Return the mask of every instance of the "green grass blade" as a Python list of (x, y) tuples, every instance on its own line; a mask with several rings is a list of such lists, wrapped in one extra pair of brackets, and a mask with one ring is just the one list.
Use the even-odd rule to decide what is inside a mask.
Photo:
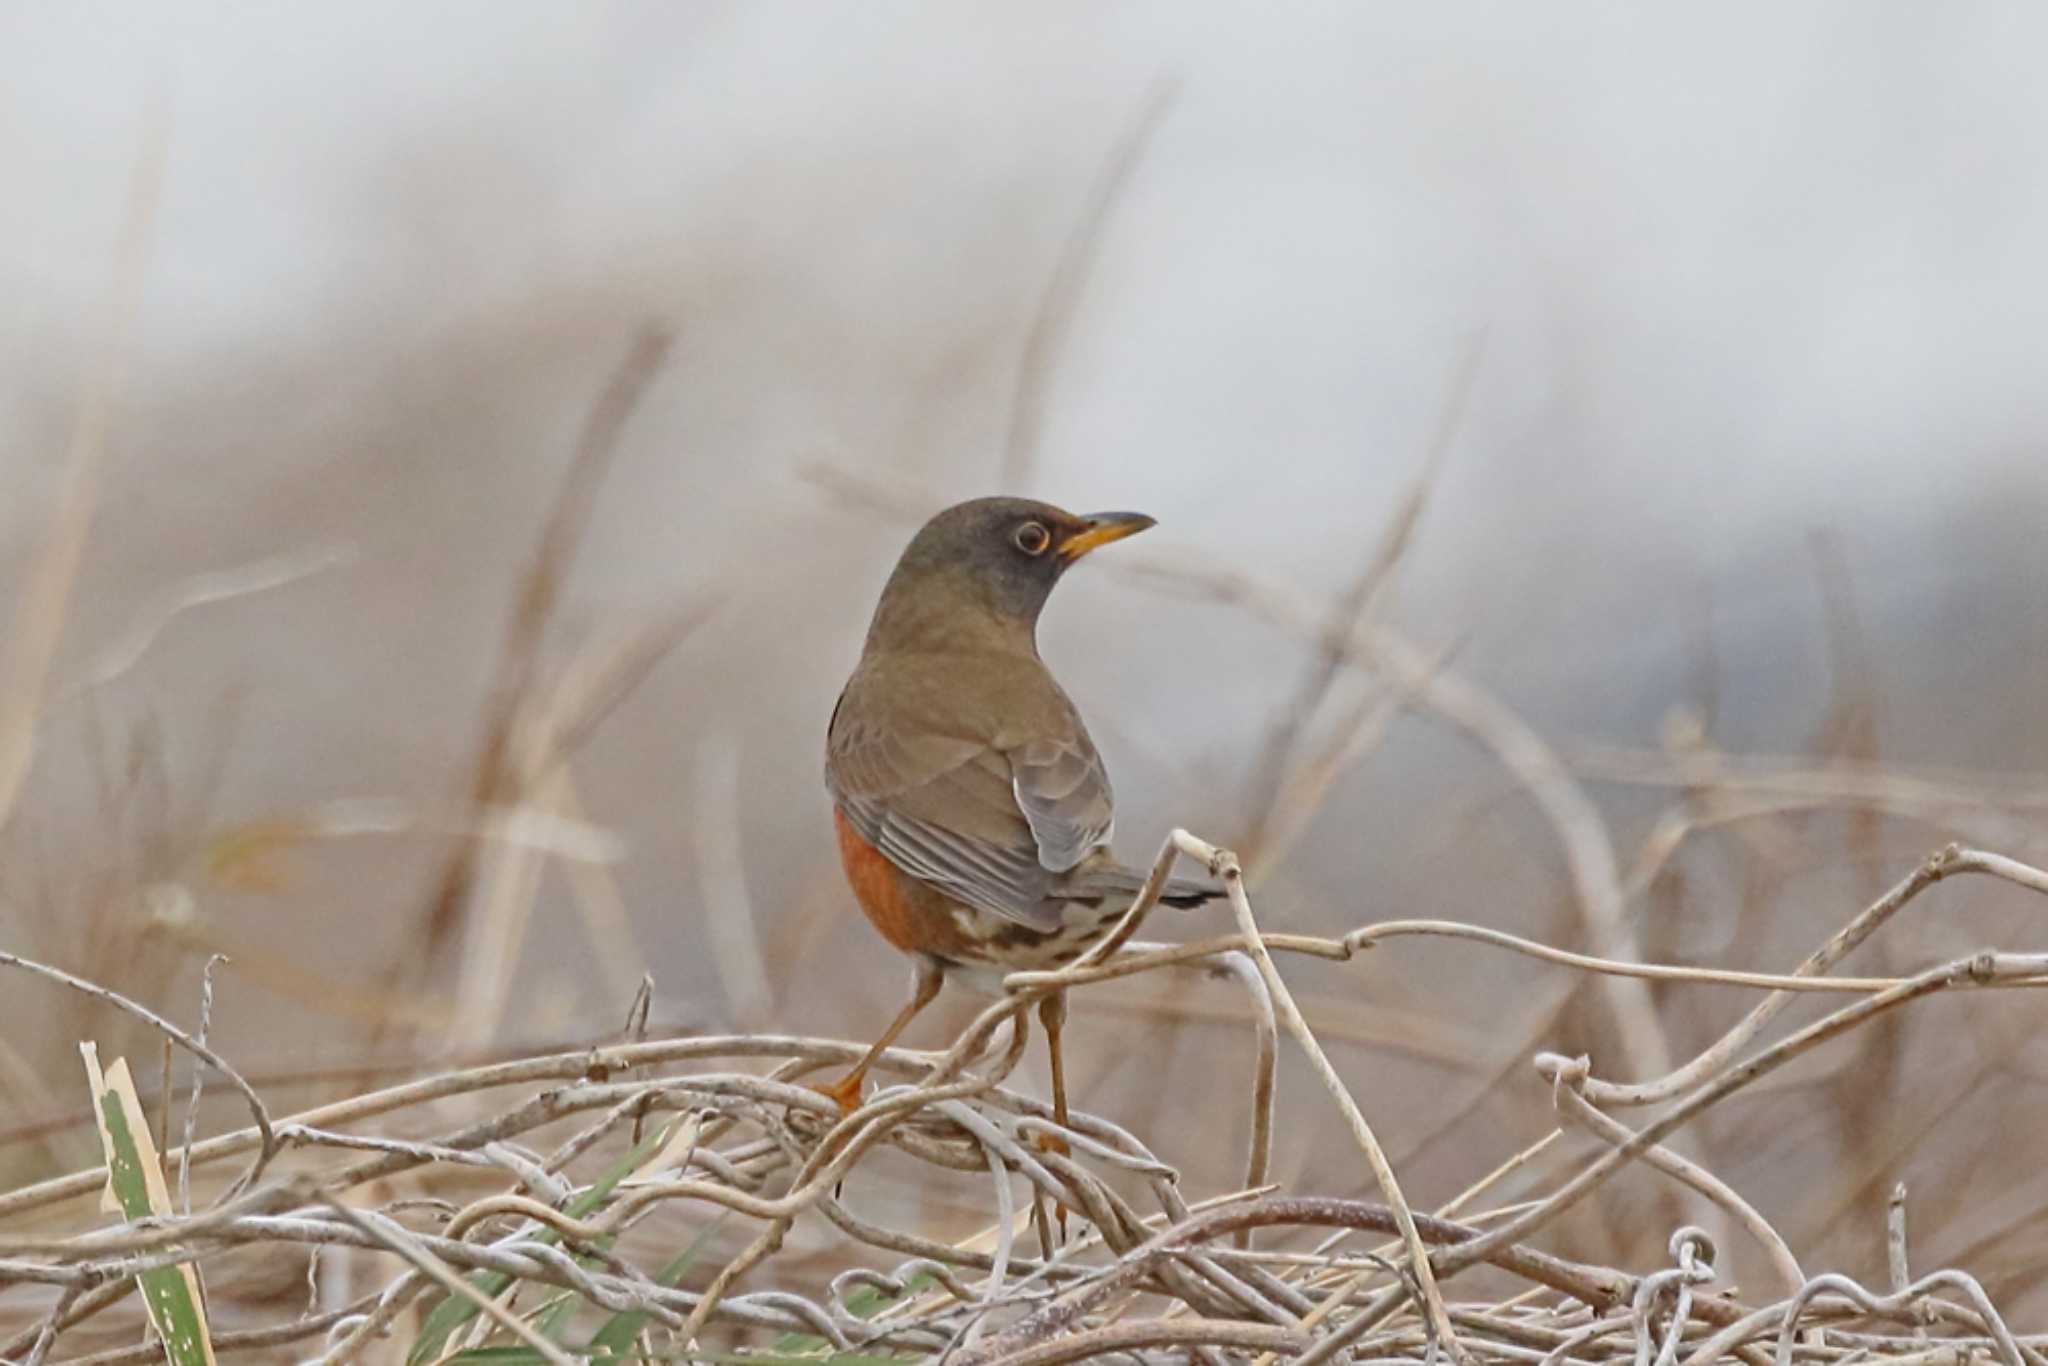
[[(553, 1342), (559, 1342), (568, 1329), (581, 1298), (575, 1291), (563, 1291), (547, 1304), (543, 1308), (536, 1317), (534, 1328), (544, 1337)], [(615, 1240), (605, 1239), (603, 1245), (607, 1250)]]
[[(464, 1297), (451, 1296), (443, 1298), (427, 1316), (420, 1333), (407, 1357), (408, 1366), (421, 1366), (438, 1358), (451, 1335), (480, 1313), (475, 1303)], [(598, 1207), (619, 1183), (658, 1152), (674, 1127), (670, 1124), (635, 1147), (591, 1187), (571, 1201), (564, 1211), (572, 1217), (583, 1218)], [(487, 1272), (473, 1274), (471, 1281), (488, 1299), (500, 1296), (513, 1280), (508, 1273)], [(551, 1245), (560, 1240), (557, 1231), (545, 1227), (534, 1234), (535, 1239)], [(471, 1359), (466, 1352), (456, 1359)]]
[[(813, 1354), (827, 1350), (831, 1344), (819, 1336), (793, 1333), (784, 1335), (773, 1345), (772, 1352), (813, 1362), (836, 1360), (851, 1362), (853, 1357), (820, 1357)], [(900, 1297), (875, 1286), (864, 1286), (847, 1297), (845, 1303), (847, 1311), (855, 1317), (866, 1320)], [(935, 1283), (929, 1275), (921, 1273), (907, 1281), (906, 1295), (914, 1295)]]
[[(170, 1366), (215, 1366), (210, 1338), (199, 1300), (196, 1272), (184, 1263), (144, 1271), (137, 1278), (148, 1316), (165, 1348)], [(139, 1219), (171, 1212), (153, 1206), (145, 1163), (155, 1161), (154, 1148), (145, 1158), (117, 1084), (103, 1085), (98, 1100), (102, 1132), (106, 1141), (110, 1186), (124, 1216)], [(113, 1071), (125, 1079), (125, 1068), (117, 1062)]]
[[(616, 1358), (597, 1358), (604, 1361), (716, 1363), (720, 1366), (908, 1366), (924, 1358), (853, 1353), (833, 1353), (825, 1355), (788, 1355), (772, 1352), (664, 1351)], [(528, 1346), (507, 1346), (469, 1349), (450, 1359), (451, 1363), (462, 1363), (466, 1366), (541, 1366), (542, 1358)]]
[[(620, 1312), (599, 1329), (586, 1347), (586, 1353), (594, 1358), (602, 1356), (620, 1357), (626, 1354), (643, 1327), (647, 1316), (642, 1310)], [(672, 1287), (679, 1281), (728, 1216), (722, 1213), (695, 1236), (684, 1250), (660, 1270), (655, 1279), (663, 1287)]]

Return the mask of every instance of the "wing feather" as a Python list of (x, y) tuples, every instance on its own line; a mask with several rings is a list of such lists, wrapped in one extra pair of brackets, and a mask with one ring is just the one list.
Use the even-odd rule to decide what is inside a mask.
[(1076, 719), (1073, 736), (1034, 739), (1005, 749), (976, 738), (927, 732), (906, 738), (895, 730), (870, 724), (840, 708), (828, 739), (827, 786), (856, 831), (900, 868), (971, 905), (1045, 933), (1062, 926), (1060, 880), (1111, 839), (1113, 800), (1102, 761)]
[(1034, 740), (1010, 752), (1013, 796), (1028, 824), (1038, 850), (1039, 861), (1052, 872), (1065, 873), (1111, 842), (1114, 828), (1112, 792), (1101, 757), (1083, 731), (1071, 737)]

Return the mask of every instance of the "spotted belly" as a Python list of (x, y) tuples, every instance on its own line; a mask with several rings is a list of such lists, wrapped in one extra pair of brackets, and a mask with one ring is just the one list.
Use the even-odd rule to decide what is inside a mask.
[(1043, 933), (996, 914), (954, 902), (964, 944), (952, 954), (941, 955), (949, 965), (948, 976), (981, 993), (992, 996), (1002, 995), (1002, 978), (1010, 972), (1054, 970), (1074, 962), (1108, 934), (1122, 915), (1123, 906), (1072, 902), (1063, 904), (1065, 924), (1057, 931)]

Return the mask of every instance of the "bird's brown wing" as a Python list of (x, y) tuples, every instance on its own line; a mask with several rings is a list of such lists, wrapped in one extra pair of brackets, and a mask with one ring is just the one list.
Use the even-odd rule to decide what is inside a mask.
[(1102, 759), (1085, 732), (1077, 730), (1070, 736), (1035, 739), (1008, 752), (1014, 800), (1024, 816), (1037, 846), (1039, 863), (1058, 874), (1070, 871), (1098, 849), (1110, 844), (1114, 828), (1113, 796)]
[(1047, 934), (1062, 927), (1058, 879), (1108, 841), (1112, 799), (1102, 764), (1086, 736), (1034, 740), (1007, 750), (981, 740), (929, 733), (907, 735), (894, 728), (840, 714), (829, 734), (826, 785), (857, 833), (903, 870), (972, 905)]
[[(1110, 845), (1114, 828), (1113, 796), (1101, 757), (1076, 719), (1072, 738), (1038, 739), (1010, 751), (1016, 798), (1038, 845), (1040, 863), (1061, 876), (1050, 893), (1057, 898), (1094, 901), (1135, 896), (1146, 880), (1145, 873), (1096, 855)], [(1160, 902), (1185, 908), (1225, 896), (1221, 883), (1205, 878), (1168, 878), (1161, 889)]]

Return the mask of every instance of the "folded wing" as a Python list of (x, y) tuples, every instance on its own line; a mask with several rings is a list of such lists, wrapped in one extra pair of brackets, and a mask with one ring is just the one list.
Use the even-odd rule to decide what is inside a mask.
[(1062, 879), (1108, 843), (1113, 829), (1113, 800), (1103, 763), (1085, 733), (1037, 739), (1004, 750), (977, 739), (928, 734), (907, 737), (844, 714), (836, 716), (828, 742), (826, 785), (856, 831), (902, 870), (937, 886), (959, 900), (1045, 933), (1062, 927), (1061, 900), (1071, 896)]

